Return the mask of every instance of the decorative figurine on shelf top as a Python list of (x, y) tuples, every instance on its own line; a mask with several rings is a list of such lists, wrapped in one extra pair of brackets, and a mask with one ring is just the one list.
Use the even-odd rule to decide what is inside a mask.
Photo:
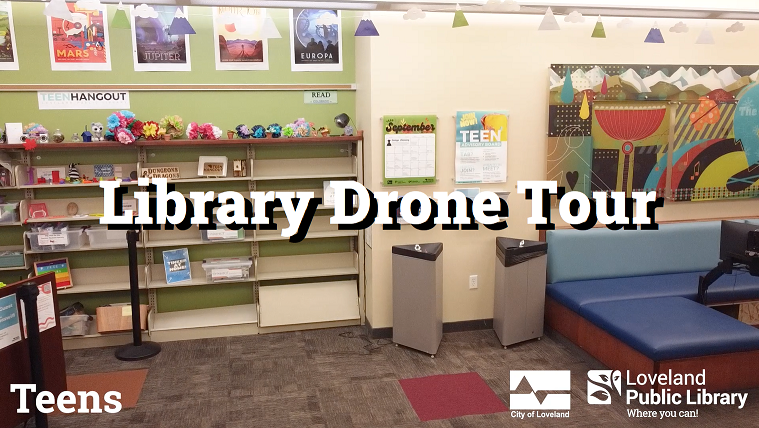
[(273, 138), (279, 138), (282, 134), (282, 129), (280, 125), (276, 123), (273, 123), (268, 126), (267, 130), (266, 130), (270, 137)]
[(246, 125), (242, 124), (240, 124), (235, 128), (237, 132), (237, 136), (242, 139), (245, 139), (250, 138), (250, 131)]
[(266, 132), (263, 126), (261, 125), (256, 125), (251, 129), (251, 134), (253, 138), (265, 138), (266, 136)]
[(60, 129), (56, 129), (55, 133), (52, 135), (51, 140), (54, 143), (62, 143), (65, 139), (65, 138)]
[(48, 131), (45, 127), (40, 124), (36, 123), (31, 123), (26, 126), (23, 133), (27, 135), (27, 139), (31, 138), (36, 140), (40, 143), (48, 143)]
[(75, 163), (70, 163), (69, 166), (68, 177), (71, 182), (78, 182), (80, 179), (80, 174), (77, 168)]
[(143, 124), (142, 130), (142, 134), (146, 140), (156, 140), (160, 138), (158, 134), (159, 126), (157, 122), (152, 121), (148, 121)]
[(81, 140), (79, 134), (74, 133), (71, 138), (71, 142), (80, 142)]
[(91, 131), (92, 135), (92, 141), (99, 142), (104, 140), (103, 132), (104, 128), (103, 124), (99, 122), (93, 122), (90, 126)]
[(282, 129), (282, 135), (285, 137), (290, 138), (294, 136), (295, 134), (295, 129), (292, 124), (286, 124)]
[(228, 139), (234, 139), (236, 132), (233, 130), (229, 130), (228, 129), (227, 134)]
[(162, 118), (159, 123), (161, 128), (165, 129), (165, 135), (170, 135), (170, 139), (178, 139), (184, 135), (185, 128), (181, 117), (177, 115), (167, 115)]
[(322, 126), (324, 127), (319, 128), (318, 132), (322, 137), (326, 137), (329, 136), (330, 130), (326, 126)]
[(198, 139), (199, 135), (198, 129), (199, 127), (197, 123), (195, 122), (191, 122), (187, 127), (186, 132), (188, 139), (193, 140)]
[(81, 133), (82, 141), (85, 142), (92, 142), (92, 133), (88, 131), (87, 127), (85, 125), (85, 131)]

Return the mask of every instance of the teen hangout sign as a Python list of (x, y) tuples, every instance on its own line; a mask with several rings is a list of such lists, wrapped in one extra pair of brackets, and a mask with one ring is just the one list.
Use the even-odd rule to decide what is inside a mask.
[(39, 107), (40, 110), (51, 110), (106, 109), (113, 110), (130, 109), (129, 91), (66, 91), (44, 92), (37, 91)]

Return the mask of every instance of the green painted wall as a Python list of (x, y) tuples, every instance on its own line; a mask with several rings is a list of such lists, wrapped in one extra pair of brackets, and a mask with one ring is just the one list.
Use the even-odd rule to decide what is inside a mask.
[[(13, 2), (13, 10), (20, 71), (0, 71), (0, 84), (133, 83), (253, 84), (257, 83), (302, 84), (351, 84), (355, 82), (354, 59), (353, 17), (343, 17), (343, 72), (290, 72), (289, 12), (285, 9), (268, 9), (283, 38), (269, 40), (269, 55), (270, 71), (215, 71), (211, 7), (189, 7), (189, 19), (198, 34), (190, 36), (192, 72), (134, 72), (130, 30), (110, 29), (112, 72), (89, 72), (51, 71), (47, 35), (46, 17), (41, 13), (45, 4)], [(302, 91), (165, 91), (145, 92), (131, 91), (131, 109), (140, 120), (157, 120), (167, 114), (178, 114), (188, 123), (194, 121), (201, 123), (211, 122), (225, 130), (242, 123), (249, 125), (291, 122), (300, 117), (304, 117), (318, 126), (331, 125), (335, 115), (345, 112), (354, 117), (355, 109), (355, 91), (339, 91), (338, 104), (328, 105), (304, 105)], [(0, 122), (40, 122), (52, 131), (59, 127), (67, 137), (74, 133), (83, 131), (84, 125), (94, 121), (104, 122), (111, 111), (89, 110), (38, 111), (35, 92), (18, 93), (0, 93)], [(115, 13), (116, 6), (108, 5), (109, 17)]]

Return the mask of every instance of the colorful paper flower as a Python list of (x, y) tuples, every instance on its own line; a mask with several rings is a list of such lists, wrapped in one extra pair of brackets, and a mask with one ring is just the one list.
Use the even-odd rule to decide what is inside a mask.
[(142, 133), (145, 138), (149, 140), (153, 140), (158, 139), (158, 131), (159, 127), (158, 123), (152, 121), (148, 121), (143, 124), (142, 129)]
[(213, 129), (212, 131), (214, 138), (212, 139), (220, 139), (222, 135), (223, 132), (222, 132), (221, 128), (217, 127), (218, 126), (213, 126), (212, 129)]
[(282, 135), (285, 137), (293, 137), (293, 136), (295, 133), (295, 131), (291, 124), (289, 124), (282, 128)]
[(116, 140), (122, 143), (123, 144), (130, 144), (134, 143), (135, 139), (134, 135), (128, 130), (125, 128), (121, 128), (117, 131), (116, 136)]
[(198, 138), (198, 124), (195, 122), (191, 122), (187, 127), (187, 135), (189, 139), (193, 140)]
[(210, 123), (203, 123), (205, 124), (199, 126), (199, 131), (201, 138), (209, 140), (213, 140), (218, 138), (214, 136), (214, 128), (212, 124)]
[(184, 133), (185, 129), (182, 118), (177, 115), (168, 116), (167, 114), (159, 123), (161, 128), (165, 129), (165, 134), (171, 135), (171, 137), (175, 139), (181, 137)]
[(275, 123), (268, 125), (267, 132), (271, 134), (272, 138), (279, 138), (282, 134), (282, 129), (280, 125), (276, 123)]
[(262, 125), (255, 125), (252, 129), (251, 135), (255, 138), (265, 138), (266, 136), (266, 132)]
[(107, 119), (107, 125), (109, 130), (111, 130), (115, 129), (120, 126), (120, 121), (119, 117), (115, 114), (111, 114)]
[(247, 126), (243, 124), (240, 124), (235, 128), (237, 132), (238, 137), (244, 139), (250, 138), (250, 132)]
[(140, 120), (135, 120), (132, 124), (130, 128), (131, 133), (135, 136), (136, 140), (143, 136), (143, 129), (144, 125), (143, 122), (139, 121)]

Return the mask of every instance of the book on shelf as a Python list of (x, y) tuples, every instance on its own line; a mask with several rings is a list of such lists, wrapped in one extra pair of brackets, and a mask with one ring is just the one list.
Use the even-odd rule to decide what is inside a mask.
[(187, 248), (179, 249), (163, 251), (163, 257), (167, 284), (182, 282), (191, 280), (190, 262), (189, 255)]

